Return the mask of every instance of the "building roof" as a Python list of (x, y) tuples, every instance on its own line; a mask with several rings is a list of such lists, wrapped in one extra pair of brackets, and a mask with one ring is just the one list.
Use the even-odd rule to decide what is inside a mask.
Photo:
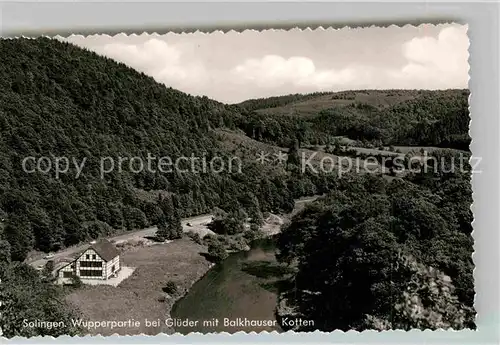
[(54, 275), (54, 271), (57, 275), (59, 272), (59, 271), (71, 264), (72, 264), (76, 261), (74, 260), (70, 261), (66, 260), (64, 260), (55, 264), (52, 272)]
[(102, 259), (106, 261), (110, 261), (120, 254), (119, 253), (119, 252), (113, 244), (107, 240), (104, 239), (92, 245), (91, 246), (90, 248), (94, 250)]

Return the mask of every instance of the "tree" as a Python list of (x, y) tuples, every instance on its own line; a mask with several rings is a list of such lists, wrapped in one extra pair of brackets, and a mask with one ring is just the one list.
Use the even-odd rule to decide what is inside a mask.
[(156, 236), (160, 241), (171, 240), (177, 239), (182, 237), (183, 229), (179, 218), (172, 218), (171, 223), (167, 223), (167, 220), (163, 217), (160, 221), (157, 226)]
[(55, 267), (54, 262), (53, 260), (48, 260), (45, 265), (42, 272), (42, 276), (46, 278), (47, 280), (52, 281), (54, 280), (53, 272)]
[(29, 251), (33, 246), (34, 242), (33, 233), (30, 224), (25, 216), (19, 215), (16, 214), (10, 217), (4, 230), (4, 238), (9, 242), (11, 255), (13, 261), (23, 261)]
[(8, 241), (4, 240), (0, 240), (0, 272), (5, 272), (5, 271), (11, 262), (11, 260), (10, 245)]
[(170, 231), (167, 224), (165, 219), (161, 219), (159, 223), (157, 225), (156, 238), (160, 241), (164, 241), (167, 239), (171, 236)]
[(174, 237), (175, 238), (181, 238), (183, 233), (183, 229), (181, 221), (179, 214), (175, 212), (172, 218), (170, 218), (169, 226), (170, 230)]
[(387, 314), (381, 315), (370, 314), (366, 316), (363, 327), (380, 330), (397, 329), (411, 330), (415, 328), (422, 329), (445, 329), (452, 328), (456, 330), (466, 328), (475, 328), (473, 321), (475, 314), (473, 308), (465, 306), (460, 302), (454, 292), (455, 288), (450, 277), (435, 268), (418, 263), (413, 256), (400, 256), (397, 262), (396, 269), (404, 271), (410, 278), (410, 282), (406, 283), (407, 288), (403, 292), (398, 291), (394, 299), (394, 306), (389, 318)]
[[(362, 330), (368, 327), (401, 327), (405, 329), (418, 326), (436, 328), (445, 325), (458, 328), (473, 327), (473, 298), (474, 294), (471, 259), (473, 239), (454, 221), (446, 221), (453, 218), (453, 212), (462, 208), (460, 198), (448, 193), (457, 205), (448, 203), (448, 197), (437, 195), (451, 178), (461, 179), (460, 175), (426, 179), (418, 179), (413, 182), (396, 179), (389, 183), (382, 178), (369, 175), (342, 179), (336, 190), (299, 212), (279, 235), (277, 244), (279, 251), (277, 258), (285, 263), (295, 263), (298, 270), (292, 279), (291, 290), (282, 292), (292, 298), (287, 299), (301, 316), (315, 321), (315, 328), (325, 331), (357, 329)], [(463, 205), (470, 205), (470, 198), (465, 198)], [(434, 290), (435, 286), (444, 286), (444, 290)], [(411, 311), (416, 308), (422, 311), (416, 314)], [(446, 313), (447, 306), (452, 312)]]
[(215, 242), (210, 243), (208, 247), (208, 253), (212, 260), (216, 262), (219, 262), (227, 258), (228, 254), (223, 245), (223, 244), (218, 241), (213, 241)]
[(244, 221), (242, 216), (235, 212), (230, 212), (218, 217), (214, 217), (212, 221), (208, 226), (211, 230), (218, 234), (231, 235), (241, 233), (245, 230)]
[(127, 214), (126, 221), (127, 221), (126, 225), (129, 230), (135, 229), (139, 229), (144, 228), (147, 224), (148, 223), (147, 218), (143, 211), (137, 208), (128, 206), (130, 207), (126, 207), (125, 213)]
[(250, 229), (246, 231), (245, 231), (243, 235), (246, 240), (250, 242), (262, 237), (263, 235), (262, 231), (261, 231), (259, 226), (255, 223), (251, 223), (250, 225)]
[(74, 288), (77, 289), (81, 288), (83, 285), (83, 283), (81, 279), (78, 275), (74, 274), (72, 274), (71, 279), (71, 283)]
[(250, 222), (260, 226), (264, 223), (264, 220), (262, 212), (260, 206), (260, 204), (256, 196), (252, 193), (246, 197), (248, 198), (245, 206), (248, 210), (248, 215), (250, 218)]
[(296, 167), (300, 166), (299, 146), (299, 143), (296, 139), (289, 148), (288, 150), (287, 163), (287, 167), (290, 166), (296, 166)]
[[(0, 299), (3, 303), (0, 307), (0, 325), (2, 325), (3, 336), (10, 338), (16, 336), (24, 337), (41, 336), (51, 336), (55, 337), (65, 335), (73, 335), (80, 334), (81, 330), (73, 326), (71, 319), (79, 316), (70, 306), (65, 304), (62, 293), (61, 288), (53, 283), (41, 278), (38, 273), (31, 267), (27, 265), (18, 263), (12, 263), (4, 274), (0, 288)], [(40, 326), (30, 327), (24, 327), (23, 320), (42, 320), (48, 322), (61, 322), (65, 325), (53, 328)]]

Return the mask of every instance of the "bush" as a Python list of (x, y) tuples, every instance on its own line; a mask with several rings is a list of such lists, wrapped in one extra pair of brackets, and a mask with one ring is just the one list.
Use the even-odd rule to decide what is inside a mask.
[(167, 293), (168, 294), (173, 295), (177, 293), (178, 291), (178, 289), (176, 283), (172, 281), (168, 281), (165, 287), (162, 288), (163, 292)]
[(202, 240), (203, 243), (208, 246), (216, 241), (217, 241), (217, 237), (211, 234), (208, 234), (204, 236)]
[(246, 240), (251, 242), (252, 241), (256, 239), (260, 238), (264, 235), (263, 234), (258, 225), (252, 223), (249, 230), (245, 231), (243, 235)]
[(73, 274), (71, 278), (71, 285), (75, 288), (81, 288), (83, 284), (79, 276)]
[(203, 242), (199, 233), (193, 232), (194, 231), (189, 231), (187, 234), (189, 238), (193, 240), (195, 243), (199, 244), (203, 244)]
[(215, 217), (212, 221), (208, 226), (211, 230), (218, 234), (223, 234), (232, 235), (244, 232), (244, 224), (243, 219), (240, 215), (234, 214), (228, 214), (221, 217)]
[(210, 244), (209, 243), (208, 252), (208, 253), (212, 260), (216, 262), (219, 262), (227, 258), (228, 254), (225, 249), (222, 243), (218, 242), (214, 242)]

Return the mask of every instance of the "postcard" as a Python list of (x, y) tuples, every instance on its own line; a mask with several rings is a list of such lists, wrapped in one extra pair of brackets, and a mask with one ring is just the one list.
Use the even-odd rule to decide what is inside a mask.
[(327, 29), (256, 30), (132, 35), (128, 34), (0, 39), (0, 325), (4, 338), (73, 335), (141, 335), (269, 331), (285, 332), (391, 330), (475, 329), (471, 176), (480, 162), (470, 154), (469, 74), (467, 25), (455, 24)]

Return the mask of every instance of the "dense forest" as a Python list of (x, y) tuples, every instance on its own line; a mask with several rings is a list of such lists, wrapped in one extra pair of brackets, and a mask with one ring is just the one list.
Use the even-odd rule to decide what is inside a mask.
[(423, 91), (419, 90), (395, 90), (379, 91), (371, 90), (369, 91), (353, 91), (327, 94), (319, 93), (301, 96), (295, 95), (248, 101), (240, 104), (243, 109), (258, 110), (243, 116), (238, 124), (248, 136), (285, 146), (297, 140), (302, 143), (328, 145), (334, 136), (344, 136), (357, 141), (359, 146), (373, 147), (384, 145), (436, 146), (446, 148), (452, 148), (468, 151), (470, 142), (468, 131), (470, 119), (468, 109), (468, 90)]
[[(139, 157), (146, 161), (148, 153), (155, 157), (205, 157), (208, 161), (214, 157), (229, 157), (230, 153), (223, 149), (213, 129), (219, 127), (232, 127), (231, 122), (236, 116), (233, 109), (203, 97), (193, 97), (156, 83), (152, 78), (128, 68), (124, 65), (69, 44), (43, 38), (35, 40), (1, 40), (0, 75), (0, 211), (4, 229), (2, 237), (10, 243), (12, 259), (22, 261), (32, 248), (48, 252), (120, 229), (134, 229), (156, 224), (175, 209), (180, 217), (208, 213), (216, 206), (228, 211), (251, 204), (265, 211), (287, 211), (293, 203), (293, 195), (282, 185), (287, 183), (283, 176), (271, 174), (253, 161), (243, 161), (242, 173), (221, 172), (217, 173), (180, 172), (174, 169), (171, 173), (149, 172), (133, 173), (128, 170), (111, 172), (101, 179), (99, 173), (100, 157)], [(76, 179), (74, 172), (55, 177), (53, 173), (25, 173), (22, 168), (22, 159), (29, 157), (73, 157), (78, 160), (87, 159), (84, 173)], [(164, 194), (161, 203), (158, 199), (158, 193)]]
[[(279, 260), (288, 263), (295, 263), (299, 269), (282, 296), (299, 316), (316, 321), (314, 328), (326, 331), (341, 330), (432, 328), (474, 328), (473, 244), (471, 223), (473, 219), (471, 210), (472, 196), (469, 168), (463, 172), (441, 173), (430, 172), (419, 174), (407, 179), (395, 179), (390, 182), (373, 175), (356, 175), (340, 179), (337, 188), (295, 216), (278, 236)], [(453, 154), (436, 152), (436, 156), (447, 157), (451, 163)]]
[[(339, 135), (354, 141), (360, 148), (387, 145), (435, 146), (469, 151), (467, 90), (426, 91), (360, 91), (287, 96), (248, 101), (237, 105), (227, 105), (202, 97), (195, 97), (165, 86), (123, 64), (58, 40), (39, 38), (31, 39), (0, 40), (0, 245), (0, 299), (7, 300), (0, 317), (8, 336), (41, 334), (42, 330), (27, 331), (18, 327), (19, 310), (26, 308), (31, 318), (69, 319), (75, 312), (60, 308), (59, 292), (47, 278), (22, 263), (33, 250), (49, 252), (109, 234), (157, 225), (163, 238), (180, 237), (180, 218), (221, 210), (213, 224), (217, 234), (232, 234), (243, 229), (240, 222), (248, 216), (254, 219), (253, 229), (261, 223), (262, 212), (288, 213), (292, 210), (296, 198), (318, 194), (326, 197), (296, 216), (279, 239), (280, 260), (297, 264), (295, 299), (288, 301), (302, 313), (316, 320), (325, 319), (320, 329), (368, 327), (369, 322), (405, 326), (403, 321), (383, 319), (391, 306), (387, 297), (388, 288), (401, 291), (409, 271), (418, 270), (418, 279), (436, 279), (450, 291), (450, 304), (465, 313), (463, 325), (471, 325), (473, 291), (471, 254), (472, 250), (469, 176), (465, 174), (412, 175), (389, 182), (379, 175), (340, 179), (334, 174), (299, 173), (298, 149), (304, 145), (332, 144)], [(249, 142), (289, 148), (288, 162), (282, 166), (259, 164), (254, 157), (242, 156), (241, 171), (167, 172), (114, 170), (100, 176), (101, 158), (138, 157), (147, 162), (148, 157), (205, 157), (207, 161), (219, 156), (226, 161), (241, 151), (242, 144), (235, 150), (229, 149), (220, 129), (245, 137)], [(68, 157), (79, 162), (86, 159), (84, 172), (76, 178), (74, 167), (62, 174), (22, 171), (25, 157)], [(332, 316), (340, 310), (344, 313), (342, 320)], [(71, 328), (60, 331), (70, 335), (78, 331)], [(430, 266), (442, 273), (437, 279)], [(395, 294), (403, 304), (406, 295)], [(400, 269), (386, 267), (397, 262)], [(32, 301), (27, 309), (22, 301)]]

